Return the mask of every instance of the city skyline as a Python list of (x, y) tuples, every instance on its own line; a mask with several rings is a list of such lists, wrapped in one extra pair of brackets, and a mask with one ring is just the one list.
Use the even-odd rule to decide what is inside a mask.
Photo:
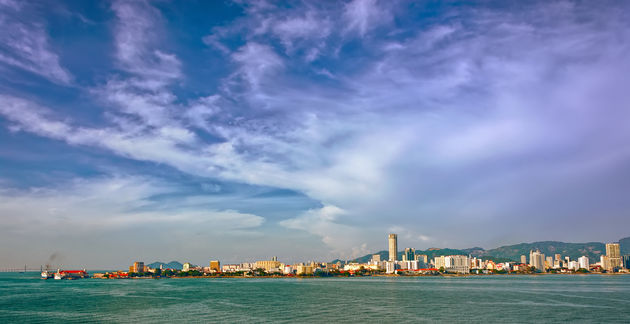
[(568, 242), (614, 242), (629, 235), (630, 132), (628, 128), (630, 95), (625, 89), (630, 80), (630, 24), (624, 15), (630, 4), (622, 2), (430, 3), (370, 0), (272, 3), (263, 1), (189, 2), (153, 1), (30, 2), (2, 0), (0, 8), (0, 108), (0, 266), (38, 265), (53, 262), (93, 268), (127, 264), (141, 256), (144, 261), (195, 260), (250, 260), (277, 255), (288, 261), (350, 259), (384, 249), (383, 233), (397, 233), (402, 248), (489, 248), (519, 243), (552, 240)]

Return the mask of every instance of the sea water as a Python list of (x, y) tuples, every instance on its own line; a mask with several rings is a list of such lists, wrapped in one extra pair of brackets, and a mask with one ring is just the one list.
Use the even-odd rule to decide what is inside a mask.
[(72, 280), (41, 280), (38, 273), (0, 273), (0, 323), (4, 323), (169, 322), (283, 323), (296, 322), (318, 323), (331, 322), (393, 323), (440, 322), (495, 322), (510, 323), (533, 322), (567, 322), (630, 323), (630, 275), (509, 275), (454, 277), (374, 277), (352, 278), (314, 278), (310, 279), (282, 278), (135, 279), (121, 280), (90, 279)]

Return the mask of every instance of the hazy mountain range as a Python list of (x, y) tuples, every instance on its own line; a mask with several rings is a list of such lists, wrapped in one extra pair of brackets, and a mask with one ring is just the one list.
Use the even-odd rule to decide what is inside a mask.
[(156, 269), (156, 268), (160, 268), (161, 265), (163, 269), (169, 269), (182, 270), (183, 266), (184, 265), (177, 261), (171, 261), (168, 263), (158, 262), (154, 262), (150, 264), (147, 264), (148, 267)]
[[(468, 255), (485, 259), (491, 259), (498, 262), (515, 261), (520, 261), (520, 256), (525, 255), (529, 257), (530, 250), (539, 250), (547, 256), (551, 256), (555, 254), (561, 254), (563, 258), (568, 255), (573, 261), (584, 255), (588, 256), (591, 262), (598, 262), (601, 254), (605, 254), (605, 244), (600, 242), (576, 243), (569, 243), (554, 241), (542, 241), (540, 242), (526, 243), (504, 246), (488, 250), (478, 247), (463, 249), (437, 248), (432, 248), (425, 250), (416, 250), (416, 254), (426, 254), (430, 260), (433, 256), (448, 255), (455, 255), (459, 254)], [(373, 254), (379, 254), (382, 260), (388, 260), (388, 251), (385, 250), (366, 255), (349, 261), (364, 263), (371, 259)], [(622, 255), (630, 254), (630, 236), (619, 240)], [(399, 251), (398, 256), (401, 261), (403, 251)], [(342, 261), (344, 260), (335, 260), (332, 262)]]

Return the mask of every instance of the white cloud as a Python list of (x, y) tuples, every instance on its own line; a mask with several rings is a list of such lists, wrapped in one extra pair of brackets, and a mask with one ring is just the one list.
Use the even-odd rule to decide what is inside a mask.
[(256, 215), (230, 210), (211, 210), (190, 206), (172, 201), (165, 205), (153, 197), (176, 192), (177, 188), (155, 179), (135, 176), (114, 176), (91, 179), (72, 179), (53, 188), (5, 189), (0, 190), (0, 219), (6, 231), (26, 233), (54, 232), (60, 235), (75, 231), (83, 233), (89, 232), (118, 231), (145, 224), (168, 226), (174, 228), (193, 225), (208, 232), (208, 234), (251, 229), (258, 227), (264, 222), (264, 218)]
[(389, 23), (392, 18), (391, 13), (384, 7), (378, 4), (377, 0), (353, 0), (344, 7), (344, 17), (347, 22), (346, 31), (355, 31), (362, 37), (371, 29), (375, 28), (376, 26)]
[[(144, 1), (116, 1), (112, 3), (112, 7), (118, 19), (115, 30), (115, 36), (117, 52), (117, 58), (122, 68), (147, 80), (141, 80), (142, 84), (151, 89), (163, 86), (181, 77), (181, 63), (175, 55), (158, 50), (153, 48), (159, 43), (158, 31), (163, 28), (158, 24), (161, 20), (161, 15), (159, 11)], [(147, 83), (149, 80), (152, 84)]]
[(17, 67), (42, 76), (56, 83), (67, 84), (71, 82), (73, 77), (66, 69), (61, 66), (58, 54), (55, 53), (51, 47), (49, 38), (44, 25), (29, 16), (24, 6), (13, 1), (6, 0), (0, 3), (0, 30), (4, 30), (0, 35), (0, 62), (12, 66)]
[(298, 217), (281, 221), (279, 224), (288, 228), (302, 230), (321, 237), (323, 242), (331, 248), (333, 255), (348, 258), (353, 258), (361, 256), (369, 252), (366, 244), (357, 244), (362, 238), (361, 231), (351, 226), (339, 223), (339, 217), (345, 213), (342, 209), (331, 205), (326, 205), (319, 209), (308, 210)]
[[(302, 74), (287, 76), (294, 64), (303, 63), (281, 55), (260, 39), (271, 27), (261, 28), (261, 34), (247, 33), (246, 43), (233, 52), (226, 47), (237, 70), (221, 84), (228, 91), (191, 98), (179, 98), (169, 87), (179, 73), (179, 59), (160, 50), (150, 31), (159, 14), (152, 9), (131, 21), (141, 4), (115, 4), (121, 26), (117, 27), (118, 60), (133, 76), (119, 76), (95, 91), (110, 104), (106, 115), (111, 125), (86, 127), (24, 99), (8, 96), (0, 97), (0, 113), (12, 123), (12, 127), (75, 144), (101, 147), (128, 158), (165, 164), (194, 175), (258, 185), (292, 189), (303, 193), (326, 206), (280, 223), (284, 226), (318, 235), (339, 254), (352, 255), (352, 248), (362, 249), (366, 224), (390, 229), (392, 223), (423, 229), (408, 237), (418, 242), (446, 235), (459, 235), (461, 240), (478, 240), (474, 230), (492, 223), (508, 230), (519, 219), (501, 216), (524, 212), (512, 206), (521, 207), (532, 188), (531, 179), (540, 179), (540, 186), (552, 186), (561, 170), (596, 178), (598, 165), (617, 165), (627, 158), (625, 149), (609, 155), (609, 149), (627, 142), (627, 131), (619, 123), (627, 118), (627, 95), (622, 86), (628, 82), (627, 43), (617, 41), (630, 38), (614, 19), (598, 27), (574, 19), (571, 12), (558, 19), (526, 11), (506, 18), (502, 11), (482, 10), (455, 16), (466, 21), (409, 32), (409, 37), (376, 40), (360, 65), (341, 53), (331, 65), (316, 70), (334, 77), (333, 85), (314, 82)], [(350, 30), (365, 36), (375, 24), (389, 21), (377, 15), (390, 15), (373, 0), (349, 3), (345, 16)], [(273, 20), (288, 23), (274, 28), (294, 46), (299, 39), (318, 36), (313, 26), (316, 20), (307, 14)], [(474, 220), (479, 223), (465, 223), (474, 229), (451, 232), (447, 225)], [(157, 61), (157, 73), (145, 73), (129, 67), (133, 65), (151, 67)], [(327, 38), (339, 37), (345, 31), (332, 28)], [(504, 204), (497, 204), (493, 195), (504, 195)], [(257, 27), (270, 17), (256, 16)], [(213, 139), (204, 141), (201, 133)], [(571, 168), (578, 161), (581, 168)]]
[(259, 89), (265, 77), (282, 68), (284, 65), (282, 59), (269, 46), (253, 42), (249, 42), (232, 55), (233, 60), (240, 64), (238, 75), (246, 80), (250, 86), (255, 90)]

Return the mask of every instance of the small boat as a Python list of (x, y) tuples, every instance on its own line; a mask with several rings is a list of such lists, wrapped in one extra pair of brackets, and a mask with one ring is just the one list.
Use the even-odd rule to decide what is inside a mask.
[(54, 275), (54, 279), (56, 280), (60, 280), (64, 279), (71, 280), (89, 277), (86, 270), (62, 270), (58, 269), (58, 270)]
[(54, 273), (52, 272), (50, 272), (47, 270), (41, 272), (41, 278), (44, 279), (49, 279), (54, 277)]

